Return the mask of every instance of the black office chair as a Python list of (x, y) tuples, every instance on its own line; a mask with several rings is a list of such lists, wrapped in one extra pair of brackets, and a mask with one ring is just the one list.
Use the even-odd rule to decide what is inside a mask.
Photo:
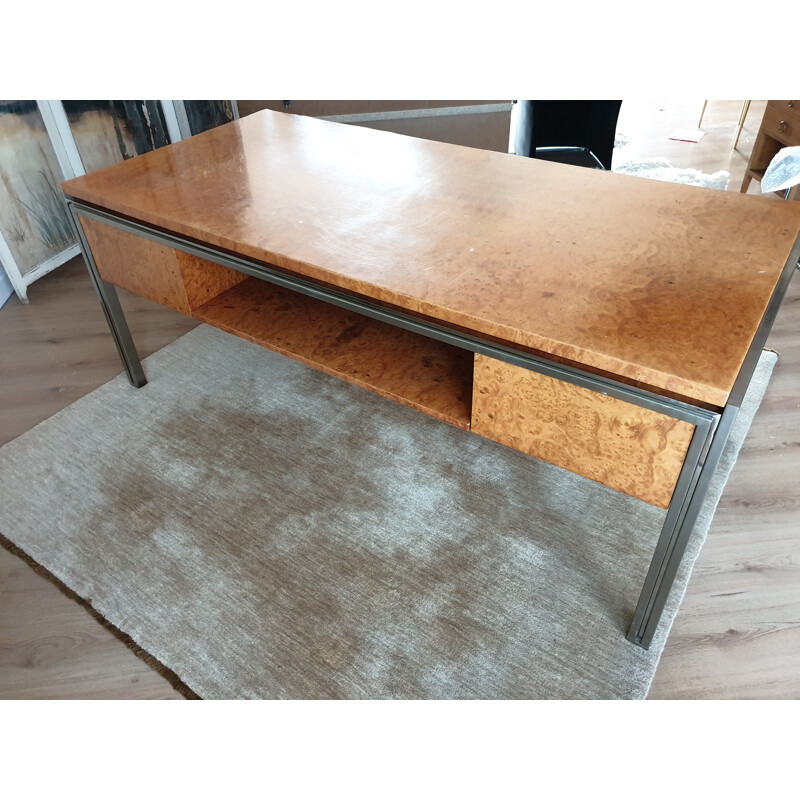
[(586, 100), (552, 101), (529, 100), (520, 102), (515, 151), (518, 155), (610, 171), (617, 123), (622, 100)]

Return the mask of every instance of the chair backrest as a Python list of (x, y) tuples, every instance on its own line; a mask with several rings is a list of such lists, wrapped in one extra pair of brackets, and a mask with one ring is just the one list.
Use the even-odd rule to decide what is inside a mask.
[(584, 100), (550, 101), (521, 101), (520, 126), (522, 130), (518, 132), (517, 141), (523, 144), (518, 145), (517, 154), (536, 157), (535, 149), (545, 147), (577, 147), (589, 149), (606, 169), (610, 169), (617, 123), (622, 100)]

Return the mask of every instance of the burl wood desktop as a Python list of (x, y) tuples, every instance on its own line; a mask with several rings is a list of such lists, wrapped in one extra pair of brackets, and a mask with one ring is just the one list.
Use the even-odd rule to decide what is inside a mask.
[(464, 429), (469, 430), (665, 509), (665, 519), (627, 636), (635, 645), (649, 646), (701, 504), (800, 253), (800, 204), (661, 182), (451, 145), (270, 111), (265, 111), (63, 184), (84, 256), (130, 381), (137, 388), (146, 381), (114, 288), (118, 286)]

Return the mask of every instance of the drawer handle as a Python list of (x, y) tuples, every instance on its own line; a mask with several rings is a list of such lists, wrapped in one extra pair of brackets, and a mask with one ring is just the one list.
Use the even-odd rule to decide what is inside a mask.
[(794, 106), (795, 102), (795, 100), (787, 100), (787, 106), (792, 107)]
[(788, 127), (788, 125), (785, 121), (781, 121), (778, 126), (778, 130), (782, 133), (786, 131)]

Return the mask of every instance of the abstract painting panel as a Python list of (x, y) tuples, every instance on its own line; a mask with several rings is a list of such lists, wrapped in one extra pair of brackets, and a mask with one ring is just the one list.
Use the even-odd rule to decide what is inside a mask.
[(229, 122), (235, 119), (231, 100), (184, 100), (184, 105), (191, 134), (193, 135)]
[(61, 197), (60, 185), (62, 173), (35, 100), (0, 101), (0, 230), (21, 273), (25, 273), (74, 244), (71, 228)]
[(90, 172), (150, 151), (170, 143), (169, 137), (160, 102), (151, 100), (63, 100), (63, 104), (75, 142), (86, 172)]

